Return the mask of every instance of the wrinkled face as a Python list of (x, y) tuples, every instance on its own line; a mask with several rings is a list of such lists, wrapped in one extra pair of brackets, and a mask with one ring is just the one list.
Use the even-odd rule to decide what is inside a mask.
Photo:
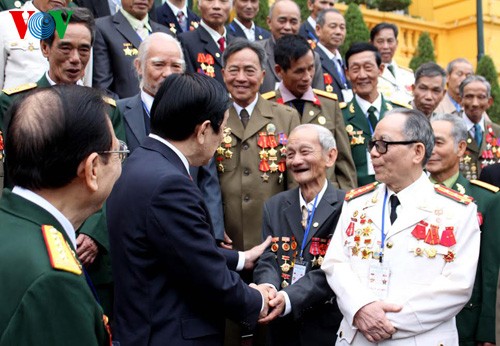
[(391, 62), (398, 46), (398, 42), (392, 29), (386, 28), (388, 29), (383, 29), (374, 37), (374, 41), (372, 43), (379, 51), (382, 58), (382, 62), (386, 64)]
[(228, 19), (232, 4), (231, 0), (202, 0), (198, 2), (198, 7), (201, 13), (202, 20), (210, 27), (214, 29), (218, 28), (224, 25)]
[(134, 17), (140, 20), (144, 19), (149, 11), (152, 7), (154, 2), (154, 0), (123, 0), (121, 1), (123, 9)]
[(326, 172), (327, 168), (332, 167), (335, 161), (336, 155), (336, 150), (334, 149), (329, 153), (325, 153), (320, 144), (317, 132), (313, 129), (307, 128), (303, 128), (292, 132), (287, 146), (286, 163), (295, 181), (301, 186), (312, 184), (322, 185), (326, 178)]
[(487, 92), (487, 88), (482, 82), (478, 81), (474, 81), (466, 85), (463, 90), (462, 105), (464, 112), (470, 120), (474, 123), (478, 123), (482, 119), (482, 115), (491, 105), (493, 101), (491, 97), (488, 96)]
[(71, 1), (72, 0), (33, 0), (33, 5), (38, 9), (43, 12), (47, 12), (50, 10), (63, 7), (67, 7)]
[(311, 10), (311, 17), (316, 18), (320, 11), (321, 11), (328, 8), (332, 8), (336, 5), (334, 0), (308, 0), (308, 8), (310, 12)]
[(325, 24), (321, 27), (317, 26), (316, 31), (320, 42), (327, 48), (332, 51), (337, 50), (339, 46), (343, 44), (345, 39), (346, 33), (346, 26), (344, 17), (340, 13), (330, 12), (325, 15)]
[(242, 107), (247, 107), (250, 103), (254, 101), (264, 78), (264, 72), (261, 67), (257, 54), (249, 48), (246, 48), (233, 54), (227, 59), (223, 73), (224, 80), (228, 90), (236, 103)]
[(274, 38), (276, 40), (286, 34), (298, 34), (300, 26), (300, 13), (299, 9), (295, 3), (291, 1), (286, 0), (282, 0), (275, 4), (272, 14), (272, 18), (267, 18), (267, 23)]
[(450, 177), (458, 171), (460, 156), (462, 155), (466, 145), (465, 140), (457, 147), (455, 147), (454, 139), (452, 135), (453, 124), (448, 121), (439, 120), (431, 122), (435, 138), (435, 145), (433, 149), (432, 154), (426, 166), (427, 171), (431, 173), (432, 176), (443, 176)]
[(237, 18), (244, 21), (252, 21), (256, 16), (259, 10), (259, 0), (235, 0), (234, 3), (234, 10), (235, 8)]
[(440, 76), (429, 77), (425, 76), (420, 78), (415, 83), (413, 89), (414, 101), (416, 108), (422, 112), (429, 117), (437, 107), (441, 101), (444, 95), (445, 91), (443, 84), (444, 80), (443, 81), (444, 77)]
[(469, 76), (473, 74), (473, 70), (472, 66), (468, 63), (464, 62), (455, 63), (451, 72), (448, 76), (447, 81), (449, 93), (453, 96), (457, 96), (458, 98), (459, 92), (459, 87), (462, 81)]
[(308, 50), (307, 54), (296, 60), (291, 62), (291, 66), (288, 70), (284, 71), (280, 66), (276, 65), (276, 70), (284, 85), (295, 97), (300, 98), (311, 87), (312, 81), (315, 72), (314, 57), (312, 50)]
[(88, 28), (84, 24), (68, 24), (63, 40), (60, 39), (56, 30), (54, 39), (51, 46), (41, 40), (41, 46), (43, 55), (49, 60), (49, 77), (57, 84), (76, 84), (78, 80), (83, 78), (86, 66), (90, 58), (91, 50), (91, 34)]
[(353, 91), (362, 98), (368, 100), (373, 100), (378, 96), (377, 88), (379, 75), (382, 73), (382, 67), (378, 67), (376, 60), (375, 53), (371, 51), (366, 51), (354, 54), (349, 57), (347, 75), (352, 85)]
[(170, 75), (174, 73), (183, 73), (183, 61), (181, 58), (181, 53), (177, 45), (173, 42), (162, 40), (158, 40), (153, 42), (149, 45), (145, 60), (141, 65), (140, 61), (136, 61), (136, 68), (139, 74), (142, 78), (143, 90), (154, 97), (165, 79)]

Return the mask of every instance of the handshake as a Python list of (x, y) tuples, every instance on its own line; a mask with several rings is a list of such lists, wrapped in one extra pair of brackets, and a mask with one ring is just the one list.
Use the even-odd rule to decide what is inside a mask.
[(263, 284), (257, 285), (253, 283), (249, 286), (256, 289), (261, 293), (264, 300), (264, 306), (260, 313), (258, 322), (262, 324), (266, 324), (272, 321), (281, 315), (285, 310), (285, 297), (283, 293), (279, 292), (271, 285), (267, 284)]

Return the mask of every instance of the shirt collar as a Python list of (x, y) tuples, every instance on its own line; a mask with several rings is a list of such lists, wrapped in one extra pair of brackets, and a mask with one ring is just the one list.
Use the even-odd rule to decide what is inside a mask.
[(336, 55), (334, 54), (320, 42), (318, 40), (317, 45), (327, 56), (328, 58), (329, 59), (331, 60), (336, 57)]
[[(305, 206), (309, 212), (311, 212), (314, 206), (314, 198), (311, 202), (307, 203), (306, 202), (303, 197), (301, 191), (300, 186), (299, 189), (299, 193), (300, 207), (301, 211), (303, 206)], [(328, 180), (325, 179), (325, 182), (323, 187), (317, 196), (316, 207), (318, 206), (328, 186)]]
[(249, 30), (253, 32), (255, 31), (255, 24), (252, 20), (252, 24), (250, 28), (245, 27), (236, 17), (232, 20), (236, 23), (245, 31), (245, 30)]
[(449, 178), (442, 182), (439, 182), (435, 180), (431, 175), (429, 178), (429, 180), (434, 184), (441, 184), (445, 186), (446, 187), (451, 189), (457, 180), (459, 175), (459, 171), (456, 172), (456, 173)]
[(164, 2), (170, 7), (170, 8), (174, 14), (174, 15), (177, 19), (178, 12), (181, 11), (182, 11), (185, 17), (187, 18), (188, 14), (187, 9), (187, 1), (182, 9), (177, 7), (169, 1), (168, 0)]
[[(47, 70), (45, 75), (47, 80), (51, 86), (53, 86), (57, 84), (56, 82), (51, 79), (49, 75), (49, 70), (48, 72)], [(84, 85), (81, 79), (76, 82), (76, 85), (82, 86)]]
[(75, 250), (77, 248), (76, 243), (76, 236), (74, 227), (68, 219), (54, 206), (48, 201), (46, 199), (30, 190), (23, 188), (19, 186), (15, 186), (11, 192), (37, 205), (48, 212), (50, 214), (60, 223), (71, 242)]
[(355, 95), (356, 100), (358, 104), (363, 112), (363, 114), (367, 114), (368, 110), (370, 106), (374, 106), (377, 110), (376, 114), (377, 118), (380, 113), (381, 108), (382, 104), (382, 99), (381, 94), (380, 92), (378, 96), (376, 99), (373, 103), (371, 103), (363, 99), (356, 94)]
[(141, 20), (138, 19), (133, 16), (122, 8), (120, 8), (120, 11), (124, 16), (135, 31), (142, 28), (142, 27), (146, 27), (151, 33), (152, 29), (149, 23), (149, 14), (146, 14), (145, 18)]
[(222, 37), (226, 38), (226, 30), (224, 26), (224, 33), (225, 34), (221, 35), (216, 31), (210, 27), (202, 20), (200, 22), (200, 26), (202, 26), (210, 35), (216, 44), (218, 44), (218, 40)]
[[(280, 82), (278, 88), (281, 94), (284, 103), (287, 103), (296, 99), (298, 99), (284, 86), (283, 82)], [(300, 99), (307, 101), (314, 102), (315, 100), (315, 96), (311, 86), (306, 93), (304, 93)]]
[(233, 102), (234, 107), (238, 115), (239, 115), (242, 109), (245, 108), (249, 114), (249, 116), (251, 116), (256, 105), (258, 101), (259, 97), (258, 96), (260, 95), (256, 94), (256, 96), (254, 100), (246, 107), (242, 107), (235, 102)]
[[(429, 184), (429, 180), (426, 174), (422, 171), (421, 176), (413, 183), (397, 193), (397, 196), (400, 202), (401, 207), (415, 204), (416, 201), (415, 196), (419, 196), (423, 190), (425, 184)], [(395, 193), (388, 188), (387, 189), (388, 193), (388, 197)]]
[(145, 106), (146, 106), (148, 113), (148, 115), (151, 110), (154, 100), (154, 98), (143, 90), (141, 90), (141, 99)]
[[(462, 112), (462, 117), (466, 126), (468, 131), (470, 131), (474, 128), (475, 124), (476, 123), (473, 123), (465, 113), (466, 112)], [(483, 115), (481, 119), (478, 123), (484, 133), (484, 117)]]
[(455, 108), (458, 113), (460, 113), (462, 109), (461, 105), (453, 99), (449, 93), (447, 91), (446, 95), (449, 99)]
[(307, 21), (315, 30), (316, 26), (316, 20), (314, 20), (310, 15), (307, 19)]
[(172, 144), (166, 140), (157, 135), (149, 133), (149, 137), (150, 137), (157, 140), (162, 143), (164, 144), (172, 150), (181, 160), (188, 174), (190, 175), (189, 170), (189, 163), (187, 159), (182, 152), (178, 149)]

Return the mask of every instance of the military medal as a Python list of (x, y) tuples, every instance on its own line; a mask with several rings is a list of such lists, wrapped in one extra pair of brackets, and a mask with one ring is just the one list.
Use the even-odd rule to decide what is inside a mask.
[(176, 34), (176, 30), (177, 32), (175, 25), (175, 23), (170, 23), (169, 26), (170, 26), (169, 30), (174, 34)]
[(224, 173), (225, 169), (223, 164), (221, 163), (226, 159), (231, 159), (233, 154), (233, 153), (230, 149), (232, 144), (231, 129), (228, 127), (224, 129), (223, 134), (223, 138), (222, 142), (219, 146), (216, 151), (216, 156), (215, 160), (217, 161), (217, 168), (218, 172), (223, 173)]
[(289, 261), (291, 257), (283, 255), (282, 258), (284, 261), (284, 262), (280, 267), (283, 273), (288, 273), (290, 271), (291, 267), (290, 264), (286, 261)]
[(411, 233), (416, 239), (420, 240), (424, 240), (426, 235), (426, 228), (428, 225), (429, 224), (422, 220), (415, 226), (415, 227), (413, 231)]
[(297, 243), (294, 236), (292, 236), (291, 247), (292, 251), (295, 251), (297, 248)]
[(279, 241), (279, 237), (273, 237), (272, 240), (271, 251), (273, 252), (277, 252), (279, 248), (279, 245), (276, 243)]
[(317, 265), (318, 265), (318, 261), (317, 257), (320, 253), (319, 245), (320, 239), (321, 238), (313, 237), (311, 240), (311, 244), (309, 249), (309, 253), (313, 256), (313, 261), (312, 259), (311, 263), (313, 267)]
[(430, 228), (424, 240), (424, 242), (431, 245), (435, 245), (439, 243), (439, 239), (438, 226), (431, 223)]
[(198, 53), (197, 60), (198, 63), (200, 63), (200, 67), (197, 71), (198, 73), (207, 75), (207, 76), (211, 77), (215, 77), (215, 71), (213, 66), (215, 62), (213, 56), (209, 54)]
[(318, 266), (321, 266), (323, 263), (327, 248), (327, 239), (320, 239), (319, 252), (319, 256), (317, 262)]
[(333, 88), (331, 84), (332, 84), (333, 80), (333, 79), (330, 74), (326, 73), (324, 73), (323, 76), (324, 76), (324, 80), (325, 90), (330, 93), (333, 92)]
[(455, 257), (455, 253), (453, 251), (449, 250), (448, 251), (448, 252), (444, 257), (445, 262), (453, 262), (453, 261)]
[(439, 244), (446, 247), (450, 247), (455, 245), (456, 244), (456, 240), (454, 234), (454, 228), (453, 226), (449, 226), (445, 228), (445, 229), (442, 233), (441, 238)]
[(289, 237), (283, 237), (281, 238), (282, 240), (282, 249), (286, 252), (288, 252), (290, 249), (290, 244), (287, 243), (291, 240), (290, 239)]
[(290, 275), (285, 273), (282, 273), (281, 276), (283, 279), (283, 281), (281, 283), (281, 288), (285, 288), (289, 286), (289, 284), (287, 280), (291, 279), (290, 278)]

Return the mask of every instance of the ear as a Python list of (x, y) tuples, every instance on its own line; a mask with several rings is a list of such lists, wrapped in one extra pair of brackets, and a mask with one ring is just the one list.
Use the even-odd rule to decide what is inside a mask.
[(379, 76), (382, 75), (383, 72), (385, 68), (385, 64), (384, 63), (381, 63), (380, 67), (379, 65)]
[(275, 70), (276, 74), (280, 77), (281, 80), (283, 80), (282, 75), (281, 75), (283, 70), (282, 69), (280, 65), (276, 64), (275, 66)]
[(412, 84), (411, 89), (412, 93), (413, 93), (416, 87), (415, 84)]
[(98, 169), (99, 165), (103, 165), (103, 164), (99, 157), (98, 153), (91, 153), (87, 158), (82, 161), (78, 167), (77, 172), (77, 176), (83, 180), (88, 188), (93, 192), (98, 191)]
[(413, 161), (413, 162), (417, 163), (421, 165), (424, 159), (425, 155), (425, 147), (423, 143), (416, 143), (415, 146), (415, 157)]
[(206, 142), (206, 137), (211, 129), (211, 124), (209, 120), (205, 120), (204, 122), (200, 124), (195, 128), (195, 132), (196, 138), (199, 144), (202, 145)]
[(458, 143), (458, 151), (457, 153), (458, 157), (462, 157), (464, 154), (466, 150), (467, 146), (467, 144), (465, 140), (463, 140)]
[(141, 63), (139, 59), (140, 58), (136, 58), (135, 60), (134, 58), (134, 66), (138, 75), (141, 77), (142, 77), (142, 68)]
[(338, 153), (336, 148), (331, 148), (326, 155), (326, 167), (328, 168), (333, 167), (336, 161)]
[(50, 50), (50, 47), (45, 41), (41, 40), (40, 43), (41, 50), (44, 57), (47, 58), (48, 58)]
[(262, 78), (260, 82), (260, 85), (262, 85), (264, 81), (266, 73), (266, 71), (264, 68), (262, 71)]
[(494, 101), (492, 97), (490, 96), (488, 100), (488, 108), (492, 106), (490, 105), (492, 105)]
[(269, 16), (266, 17), (266, 22), (269, 29), (271, 26), (271, 20)]

